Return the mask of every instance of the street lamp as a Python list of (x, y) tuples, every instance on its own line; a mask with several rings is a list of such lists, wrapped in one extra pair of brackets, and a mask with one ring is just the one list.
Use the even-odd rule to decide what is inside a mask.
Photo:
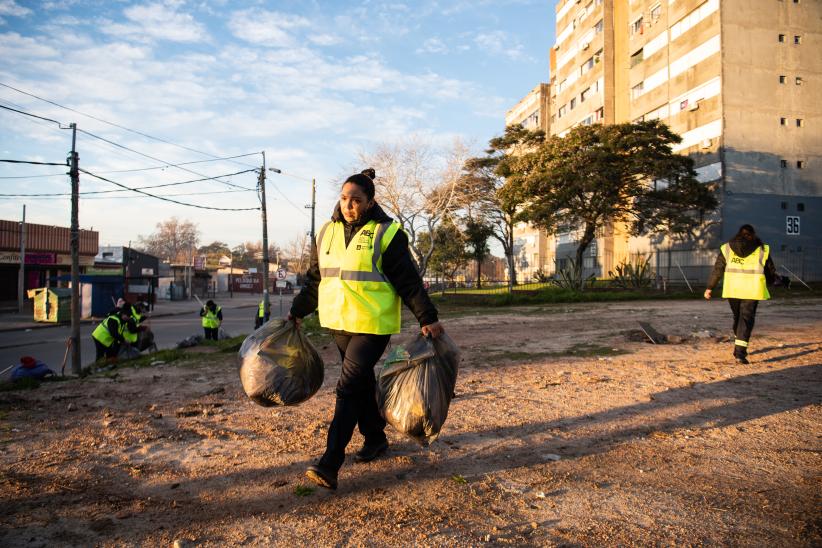
[[(315, 177), (310, 180), (312, 185), (311, 192), (311, 204), (304, 206), (308, 209), (311, 209), (311, 226), (310, 235), (312, 246), (316, 245), (315, 238), (315, 219), (316, 197), (316, 188)], [(282, 170), (270, 166), (269, 170), (275, 173), (282, 174)], [(285, 174), (298, 179), (307, 180), (293, 175)]]

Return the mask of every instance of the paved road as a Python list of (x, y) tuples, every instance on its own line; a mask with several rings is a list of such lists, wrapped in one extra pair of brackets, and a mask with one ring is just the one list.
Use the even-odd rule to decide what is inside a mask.
[[(21, 356), (30, 355), (46, 363), (58, 373), (65, 353), (65, 343), (70, 334), (70, 326), (4, 332), (0, 332), (0, 370), (18, 362)], [(149, 321), (159, 349), (175, 347), (177, 342), (193, 334), (203, 335), (198, 313), (195, 311), (190, 314), (154, 318)], [(223, 328), (232, 336), (251, 333), (253, 329), (255, 308), (227, 308), (223, 306)], [(90, 334), (95, 325), (81, 325), (81, 348), (82, 364), (88, 364), (94, 360), (95, 350)], [(271, 302), (272, 317), (278, 317), (280, 310), (279, 297), (273, 296)], [(292, 296), (283, 296), (283, 309), (286, 314), (291, 304)], [(0, 379), (5, 380), (9, 379), (10, 372), (6, 372)], [(67, 374), (71, 368), (69, 356), (66, 368)]]

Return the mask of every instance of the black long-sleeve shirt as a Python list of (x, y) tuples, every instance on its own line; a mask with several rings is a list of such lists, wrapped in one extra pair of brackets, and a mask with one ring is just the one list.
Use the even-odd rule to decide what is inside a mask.
[[(422, 327), (438, 321), (438, 314), (425, 289), (422, 280), (410, 254), (407, 235), (399, 229), (382, 255), (382, 266), (383, 272), (403, 302), (413, 313)], [(301, 318), (315, 311), (318, 305), (318, 290), (321, 279), (317, 250), (317, 246), (312, 246), (310, 266), (306, 275), (306, 282), (300, 293), (295, 297), (291, 309), (292, 316)], [(392, 220), (376, 203), (361, 221), (354, 223), (345, 222), (337, 205), (331, 220), (343, 222), (346, 247), (363, 225), (370, 221), (385, 222)]]

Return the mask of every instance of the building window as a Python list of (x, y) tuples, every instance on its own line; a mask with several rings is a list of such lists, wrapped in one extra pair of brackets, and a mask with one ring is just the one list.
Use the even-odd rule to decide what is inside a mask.
[(784, 201), (782, 201), (781, 204), (781, 209), (786, 210), (788, 206), (788, 203)]
[(801, 44), (801, 36), (799, 35), (794, 35), (794, 44), (797, 45)]
[(595, 63), (593, 55), (583, 63), (580, 67), (580, 74), (585, 74), (592, 69)]
[(780, 117), (780, 125), (785, 126), (787, 125), (787, 119), (784, 117)]
[(804, 203), (797, 203), (797, 211), (801, 212), (804, 211)]
[(595, 113), (595, 121), (599, 121), (603, 119), (604, 117), (604, 107), (600, 107)]
[(640, 83), (632, 87), (632, 99), (635, 99), (639, 97), (643, 94), (644, 84), (644, 82), (640, 82)]
[(785, 84), (787, 79), (788, 78), (784, 75), (780, 75), (779, 78), (779, 83), (781, 84)]
[(598, 34), (602, 32), (604, 28), (604, 24), (603, 20), (598, 21), (594, 26), (595, 34)]
[(655, 22), (659, 20), (661, 16), (661, 6), (662, 5), (658, 4), (651, 8), (650, 13), (650, 21), (655, 23)]
[(795, 79), (795, 84), (798, 85), (802, 85), (803, 81), (803, 78), (799, 76), (798, 75)]
[[(589, 87), (581, 92), (580, 97), (580, 103), (584, 102), (591, 94), (591, 88)], [(797, 125), (799, 125), (799, 120), (797, 120)]]
[(639, 50), (632, 55), (630, 59), (630, 67), (632, 68), (644, 60), (644, 48)]
[(797, 169), (803, 169), (804, 167), (804, 161), (799, 160), (799, 161), (796, 162), (796, 165)]
[(631, 35), (638, 34), (642, 34), (644, 30), (643, 25), (643, 17), (641, 16), (631, 23), (630, 28)]
[(785, 35), (783, 34), (779, 34), (778, 36), (778, 40), (780, 43), (784, 43), (785, 41)]
[(577, 101), (576, 97), (575, 97), (570, 100), (569, 109), (569, 110), (573, 110), (576, 107)]
[(564, 79), (564, 80), (560, 82), (557, 88), (558, 89), (558, 93), (561, 93), (565, 88), (567, 83), (567, 79)]
[(780, 159), (780, 164), (781, 168), (787, 168), (787, 160), (782, 159), (781, 161)]
[(562, 118), (566, 113), (566, 106), (564, 105), (559, 108), (557, 115), (558, 118)]
[(802, 119), (796, 119), (796, 127), (804, 127), (804, 120)]

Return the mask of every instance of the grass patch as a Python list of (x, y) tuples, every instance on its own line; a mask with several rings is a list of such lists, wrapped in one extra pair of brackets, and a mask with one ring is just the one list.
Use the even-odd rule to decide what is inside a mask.
[(154, 362), (161, 361), (167, 364), (179, 361), (190, 356), (182, 349), (165, 349), (130, 360), (119, 361), (116, 365), (121, 365), (133, 367), (149, 367)]
[(467, 484), (468, 482), (464, 476), (460, 475), (453, 475), (451, 479), (454, 483), (462, 485)]
[(438, 306), (447, 303), (451, 305), (475, 307), (479, 305), (494, 307), (525, 305), (548, 304), (650, 300), (687, 299), (697, 299), (702, 297), (701, 291), (692, 293), (686, 290), (679, 290), (667, 293), (652, 289), (638, 290), (625, 290), (606, 288), (595, 288), (584, 291), (576, 291), (550, 286), (534, 291), (518, 289), (512, 293), (482, 294), (458, 294), (434, 295), (432, 298)]
[(486, 360), (490, 363), (505, 362), (517, 362), (547, 358), (580, 357), (596, 357), (620, 355), (629, 353), (627, 350), (587, 343), (577, 343), (568, 348), (558, 352), (538, 352), (516, 351), (504, 351), (496, 352), (492, 351), (486, 356)]
[(228, 353), (233, 352), (238, 352), (247, 335), (245, 333), (237, 336), (216, 341), (210, 340), (205, 340), (200, 343), (200, 345), (205, 346), (216, 347), (219, 351)]
[(23, 390), (32, 390), (38, 388), (42, 382), (35, 379), (28, 377), (23, 378), (12, 381), (7, 381), (0, 383), (0, 392)]
[(293, 493), (297, 496), (301, 497), (305, 497), (310, 495), (314, 493), (315, 489), (313, 487), (301, 485), (297, 485), (294, 489)]

